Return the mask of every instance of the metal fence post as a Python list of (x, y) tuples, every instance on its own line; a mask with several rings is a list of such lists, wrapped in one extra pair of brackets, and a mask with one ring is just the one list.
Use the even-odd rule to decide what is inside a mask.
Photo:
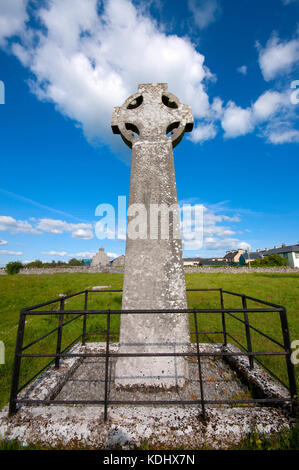
[[(250, 330), (248, 317), (248, 313), (246, 312), (244, 312), (245, 329), (247, 342), (247, 349), (249, 353), (252, 353), (252, 347)], [(243, 309), (247, 309), (247, 305), (246, 296), (244, 295), (242, 295), (242, 303)], [(254, 364), (253, 357), (251, 354), (249, 357), (249, 363), (250, 369), (253, 369), (254, 368)]]
[(289, 329), (288, 325), (286, 308), (285, 310), (284, 306), (280, 312), (281, 327), (283, 336), (284, 348), (286, 353), (286, 363), (289, 382), (290, 391), (292, 402), (292, 411), (293, 415), (296, 415), (297, 403), (297, 389), (296, 382), (294, 365), (291, 358), (292, 351), (291, 348)]
[[(82, 340), (82, 344), (85, 345), (86, 339), (86, 323), (87, 317), (86, 313), (84, 314), (83, 323), (83, 327)], [(85, 290), (85, 295), (84, 310), (85, 312), (87, 311), (88, 297), (88, 290)]]
[[(60, 303), (60, 307), (59, 322), (58, 329), (57, 340), (56, 355), (59, 355), (61, 352), (62, 332), (62, 327), (64, 316), (64, 312), (63, 314), (64, 308), (64, 299), (61, 299)], [(60, 364), (60, 358), (56, 356), (55, 361), (55, 368), (59, 368)]]
[(202, 374), (201, 363), (199, 347), (199, 339), (198, 330), (197, 317), (197, 313), (198, 312), (194, 311), (194, 319), (196, 336), (197, 348), (198, 369), (199, 374), (200, 388), (201, 397), (202, 415), (203, 419), (206, 420), (205, 406), (204, 401), (204, 396), (203, 383)]
[(13, 371), (10, 399), (9, 408), (9, 415), (15, 414), (17, 410), (16, 403), (17, 396), (18, 392), (18, 388), (20, 371), (21, 361), (21, 355), (23, 343), (26, 316), (25, 315), (25, 310), (21, 310), (20, 315), (18, 328), (16, 345), (15, 352)]
[[(227, 340), (226, 327), (226, 323), (225, 314), (226, 313), (222, 312), (222, 324), (223, 330), (224, 346), (227, 346)], [(221, 287), (219, 290), (220, 291), (220, 295), (221, 309), (225, 308), (224, 307), (224, 305), (223, 292)]]
[(108, 383), (109, 363), (109, 350), (110, 330), (110, 310), (108, 310), (107, 313), (107, 322), (106, 343), (106, 347), (105, 368), (105, 393), (104, 414), (104, 419), (105, 423), (107, 421), (108, 401)]

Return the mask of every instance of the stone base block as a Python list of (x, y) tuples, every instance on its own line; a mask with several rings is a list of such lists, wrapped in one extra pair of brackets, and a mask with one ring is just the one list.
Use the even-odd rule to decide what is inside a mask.
[[(118, 387), (123, 386), (156, 387), (165, 389), (169, 389), (175, 387), (183, 387), (188, 377), (188, 364), (186, 359), (181, 356), (174, 357), (168, 356), (160, 356), (158, 357), (151, 356), (147, 357), (122, 357), (117, 359), (115, 371), (115, 385)], [(184, 348), (173, 345), (169, 345), (161, 344), (154, 347), (145, 348), (144, 345), (140, 346), (134, 345), (133, 347), (121, 345), (119, 352), (122, 353), (169, 353), (186, 352), (188, 349), (188, 345)]]

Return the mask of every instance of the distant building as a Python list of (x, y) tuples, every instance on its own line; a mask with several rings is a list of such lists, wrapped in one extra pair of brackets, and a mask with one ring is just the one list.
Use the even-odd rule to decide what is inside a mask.
[(291, 267), (299, 267), (299, 244), (286, 246), (287, 245), (283, 244), (280, 246), (276, 246), (272, 249), (267, 248), (264, 250), (258, 252), (265, 256), (273, 254), (278, 254), (288, 260), (288, 265)]
[(202, 259), (200, 258), (183, 258), (183, 265), (186, 266), (197, 266), (202, 264)]
[(210, 258), (206, 259), (202, 259), (202, 265), (205, 266), (225, 266), (227, 264), (224, 260), (223, 258)]
[(239, 259), (239, 263), (242, 267), (243, 266), (258, 259), (262, 259), (263, 257), (262, 253), (259, 251), (255, 251), (257, 252), (246, 252), (241, 254)]
[(125, 261), (125, 257), (126, 256), (123, 255), (119, 256), (111, 261), (111, 266), (116, 267), (120, 266), (124, 266)]
[(91, 267), (104, 266), (108, 265), (110, 263), (110, 259), (108, 255), (104, 252), (104, 248), (102, 246), (92, 259), (91, 265), (90, 265)]
[(239, 260), (239, 264), (242, 265), (248, 264), (251, 261), (255, 261), (256, 259), (260, 259), (266, 256), (272, 255), (273, 254), (277, 254), (287, 259), (289, 267), (299, 267), (299, 244), (286, 246), (284, 243), (280, 246), (274, 246), (274, 248), (265, 248), (264, 250), (258, 249), (254, 252), (250, 252), (248, 257), (248, 252), (241, 254)]
[(227, 264), (229, 264), (239, 263), (240, 256), (244, 253), (244, 250), (243, 249), (239, 249), (237, 250), (227, 251), (225, 257), (224, 255), (223, 259)]
[(218, 265), (216, 266), (226, 265), (226, 264), (223, 259), (224, 258), (183, 258), (183, 262), (184, 266), (209, 266)]
[(215, 257), (211, 258), (203, 258), (197, 257), (191, 258), (183, 258), (183, 262), (184, 266), (207, 266), (238, 265), (244, 266), (248, 264), (248, 263), (272, 254), (278, 254), (288, 260), (288, 265), (291, 267), (295, 267), (299, 268), (299, 242), (298, 244), (286, 246), (284, 243), (280, 246), (275, 245), (273, 249), (267, 248), (263, 250), (258, 249), (254, 252), (246, 252), (242, 249), (227, 251), (223, 258), (219, 258)]

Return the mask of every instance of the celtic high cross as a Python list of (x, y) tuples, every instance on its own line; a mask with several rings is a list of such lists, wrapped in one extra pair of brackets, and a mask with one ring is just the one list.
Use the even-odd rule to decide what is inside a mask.
[[(172, 235), (180, 233), (173, 154), (172, 148), (179, 143), (185, 132), (191, 132), (193, 125), (192, 108), (181, 103), (178, 98), (167, 91), (167, 84), (140, 84), (137, 93), (129, 97), (121, 107), (115, 107), (111, 124), (113, 132), (120, 135), (126, 144), (132, 148), (131, 173), (123, 292), (122, 309), (144, 310), (149, 309), (187, 309), (185, 281), (182, 258), (182, 246), (181, 237)], [(187, 315), (170, 313), (146, 314), (123, 314), (121, 319), (120, 342), (120, 352), (165, 352), (181, 352), (186, 350), (190, 341)], [(171, 387), (177, 385), (183, 385), (187, 376), (186, 360), (182, 356), (174, 357), (121, 357), (116, 362), (115, 381), (117, 385), (132, 386), (138, 385)], [(130, 225), (136, 216), (136, 208), (144, 208), (146, 229), (140, 231), (140, 237), (130, 234)], [(169, 230), (169, 237), (165, 236), (162, 226), (166, 219)], [(165, 218), (165, 208), (172, 208)], [(153, 212), (159, 215), (155, 220), (152, 216)]]

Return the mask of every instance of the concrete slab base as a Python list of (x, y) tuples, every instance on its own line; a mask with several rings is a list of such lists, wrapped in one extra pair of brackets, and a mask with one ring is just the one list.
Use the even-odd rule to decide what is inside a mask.
[[(178, 385), (170, 388), (165, 383), (164, 387), (158, 386), (130, 385), (121, 387), (115, 381), (118, 363), (115, 358), (110, 359), (109, 376), (109, 400), (126, 401), (156, 401), (175, 400), (179, 401), (188, 400), (200, 400), (201, 396), (200, 391), (197, 357), (189, 357), (184, 362), (189, 375), (184, 387)], [(56, 400), (104, 400), (105, 368), (105, 358), (97, 358), (89, 357), (82, 361), (64, 383), (56, 395)], [(216, 400), (237, 398), (242, 399), (251, 398), (248, 389), (226, 363), (219, 357), (203, 357), (201, 361), (202, 372), (204, 384), (204, 393), (205, 399)], [(219, 352), (219, 346), (205, 344), (200, 347), (206, 351)], [(86, 351), (99, 351), (99, 343), (88, 343)], [(196, 352), (196, 345), (188, 345), (191, 352)], [(117, 351), (119, 345), (113, 344), (113, 350)], [(105, 351), (103, 342), (101, 351)]]
[[(108, 419), (105, 423), (103, 406), (91, 405), (54, 405), (21, 406), (15, 416), (8, 417), (8, 406), (4, 407), (0, 412), (0, 439), (17, 440), (25, 445), (29, 443), (39, 443), (47, 446), (67, 448), (87, 447), (101, 449), (129, 449), (140, 448), (144, 442), (154, 449), (193, 449), (205, 447), (220, 449), (236, 445), (252, 431), (268, 434), (273, 434), (290, 427), (290, 420), (286, 411), (281, 408), (246, 406), (215, 405), (206, 407), (207, 421), (202, 421), (200, 405), (137, 406), (133, 405), (109, 406)], [(87, 358), (83, 361), (77, 358), (62, 359), (60, 370), (50, 368), (21, 394), (24, 398), (37, 399), (104, 399), (104, 360), (100, 358)], [(219, 356), (202, 359), (202, 365), (205, 395), (205, 399), (237, 398), (244, 399), (249, 393), (248, 388), (238, 379), (237, 375)], [(113, 383), (115, 360), (111, 362), (109, 374), (110, 385), (109, 398), (123, 400), (199, 399), (198, 367), (193, 357), (188, 361), (189, 381), (186, 387), (172, 390), (133, 390), (129, 388), (120, 392)], [(286, 396), (286, 391), (279, 385), (274, 387), (272, 379), (263, 375), (261, 382), (266, 386), (268, 397), (270, 392), (275, 396)], [(78, 344), (69, 352), (103, 352), (105, 347), (105, 343), (87, 343), (86, 347)], [(200, 344), (201, 350), (221, 353), (222, 345), (208, 344)], [(113, 344), (110, 351), (118, 351), (118, 344)], [(254, 373), (255, 381), (258, 374), (258, 368)], [(242, 367), (247, 367), (243, 362)]]
[(154, 449), (199, 449), (203, 447), (209, 447), (215, 449), (224, 449), (237, 444), (250, 432), (255, 431), (269, 435), (274, 434), (289, 427), (289, 422), (287, 418), (279, 409), (271, 408), (207, 408), (207, 417), (206, 424), (202, 421), (199, 410), (194, 408), (170, 407), (115, 407), (109, 411), (109, 420), (104, 424), (102, 407), (86, 406), (51, 406), (25, 407), (11, 419), (7, 419), (7, 410), (2, 410), (0, 414), (0, 439), (17, 440), (24, 445), (31, 443), (38, 443), (46, 446), (68, 448), (86, 447), (100, 449), (129, 449), (140, 448), (144, 442)]

